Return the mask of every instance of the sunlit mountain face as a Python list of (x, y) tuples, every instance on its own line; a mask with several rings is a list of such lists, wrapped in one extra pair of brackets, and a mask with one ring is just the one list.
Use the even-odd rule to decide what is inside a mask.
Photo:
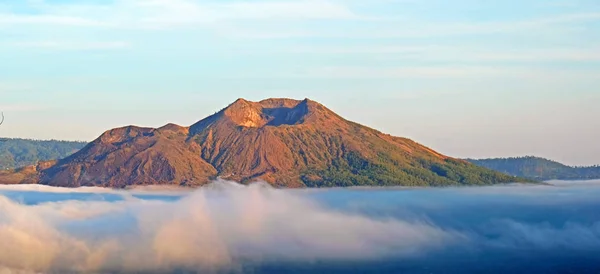
[(487, 185), (518, 182), (536, 182), (530, 180), (479, 167), (466, 161), (447, 156), (407, 138), (396, 137), (345, 119), (321, 104), (310, 99), (298, 100), (282, 98), (273, 98), (253, 102), (240, 98), (220, 111), (188, 127), (170, 124), (157, 128), (130, 126), (111, 129), (72, 155), (56, 161), (46, 161), (13, 170), (0, 171), (0, 184), (38, 184), (62, 187), (94, 186), (116, 188), (144, 185), (163, 185), (196, 187), (208, 184), (217, 177), (247, 184), (258, 181), (266, 182), (277, 187), (293, 188), (367, 186), (434, 186)]
[(186, 189), (140, 189), (121, 191), (96, 188), (65, 189), (40, 186), (4, 186), (0, 188), (0, 271), (14, 272), (75, 273), (339, 273), (454, 273), (465, 272), (488, 273), (597, 273), (600, 269), (597, 257), (600, 247), (599, 181), (577, 182), (553, 182), (549, 185), (508, 185), (491, 187), (431, 189), (421, 188), (372, 188), (281, 190), (262, 184), (245, 186), (230, 182), (220, 181), (193, 191)]

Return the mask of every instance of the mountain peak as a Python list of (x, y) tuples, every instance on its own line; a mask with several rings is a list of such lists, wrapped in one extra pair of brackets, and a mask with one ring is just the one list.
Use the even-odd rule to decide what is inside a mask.
[(267, 99), (257, 102), (250, 101), (240, 98), (219, 113), (237, 125), (248, 128), (259, 128), (267, 126), (296, 125), (301, 124), (307, 121), (305, 118), (317, 112), (317, 107), (322, 105), (308, 99), (299, 100), (284, 98), (275, 98)]
[[(286, 98), (269, 98), (258, 102), (262, 107), (267, 108), (292, 108), (303, 102), (304, 101)], [(306, 101), (307, 99), (303, 100)]]
[(131, 126), (126, 126), (109, 130), (104, 132), (95, 142), (110, 143), (119, 143), (126, 142), (134, 138), (145, 135), (150, 135), (155, 129), (151, 128), (141, 127), (130, 125)]
[(265, 124), (266, 117), (263, 117), (260, 105), (256, 103), (248, 101), (244, 99), (238, 99), (233, 103), (223, 110), (223, 115), (227, 117), (236, 124), (240, 126), (247, 127), (255, 127), (255, 128), (264, 126)]
[(346, 120), (324, 106), (308, 99), (300, 100), (275, 98), (255, 102), (239, 99), (217, 113), (200, 121), (190, 128), (169, 124), (157, 129), (131, 126), (110, 130), (78, 152), (57, 162), (12, 172), (0, 172), (0, 182), (19, 183), (38, 183), (59, 186), (93, 186), (125, 187), (129, 185), (168, 184), (194, 186), (202, 185), (217, 177), (244, 182), (262, 180), (277, 186), (290, 187), (317, 187), (363, 185), (445, 185), (484, 184), (514, 182), (517, 178), (477, 167), (467, 162), (442, 155), (409, 139), (394, 137)]

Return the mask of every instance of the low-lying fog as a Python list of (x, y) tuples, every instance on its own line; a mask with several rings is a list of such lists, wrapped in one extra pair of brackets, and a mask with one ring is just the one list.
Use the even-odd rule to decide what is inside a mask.
[(600, 264), (600, 181), (582, 182), (554, 182), (550, 185), (519, 185), (473, 188), (421, 189), (368, 189), (276, 190), (261, 184), (243, 186), (228, 182), (219, 182), (191, 192), (179, 190), (140, 190), (120, 191), (94, 188), (64, 189), (39, 186), (0, 186), (0, 273), (48, 272), (53, 273), (78, 272), (171, 272), (268, 273), (295, 272), (348, 273), (432, 273), (485, 272), (490, 273), (545, 272), (599, 273)]

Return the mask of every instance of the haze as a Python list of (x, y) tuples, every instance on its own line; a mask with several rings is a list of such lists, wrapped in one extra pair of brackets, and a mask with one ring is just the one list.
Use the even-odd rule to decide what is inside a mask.
[(129, 124), (158, 127), (169, 122), (191, 125), (239, 97), (256, 100), (272, 97), (310, 98), (324, 104), (344, 117), (394, 135), (408, 137), (453, 157), (489, 157), (536, 155), (575, 165), (600, 164), (600, 125), (598, 104), (600, 97), (600, 2), (591, 0), (472, 1), (468, 0), (446, 1), (438, 0), (402, 1), (316, 0), (294, 1), (90, 0), (33, 0), (29, 1), (4, 1), (0, 6), (0, 107), (7, 119), (0, 132), (2, 136), (44, 139), (92, 140), (108, 129)]

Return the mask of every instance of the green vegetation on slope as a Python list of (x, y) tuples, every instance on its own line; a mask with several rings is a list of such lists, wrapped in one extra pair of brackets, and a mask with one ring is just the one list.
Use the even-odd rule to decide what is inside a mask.
[(0, 170), (11, 169), (36, 164), (40, 161), (45, 161), (59, 159), (69, 156), (85, 146), (87, 143), (83, 142), (63, 141), (51, 140), (45, 141), (25, 139), (0, 138)]
[(550, 160), (542, 158), (530, 156), (524, 157), (500, 158), (478, 160), (468, 159), (468, 161), (480, 166), (501, 172), (507, 174), (539, 180), (579, 180), (600, 179), (600, 166), (580, 167), (572, 167)]
[[(314, 187), (372, 186), (442, 186), (487, 185), (531, 181), (477, 166), (466, 161), (448, 157), (406, 138), (396, 137), (347, 120), (317, 102), (306, 99), (302, 101), (276, 98), (255, 102), (239, 99), (223, 110), (198, 122), (190, 127), (183, 127), (171, 124), (157, 129), (128, 126), (107, 131), (79, 152), (53, 165), (42, 165), (35, 169), (24, 169), (6, 173), (0, 181), (6, 183), (30, 183), (37, 179), (40, 184), (74, 187), (81, 186), (125, 187), (131, 185), (160, 184), (198, 186), (209, 183), (212, 178), (218, 177), (244, 183), (263, 181), (277, 187), (293, 188)], [(26, 161), (34, 161), (61, 158), (66, 155), (40, 157), (37, 152)]]
[(446, 186), (475, 185), (488, 185), (500, 183), (530, 182), (534, 181), (503, 174), (484, 168), (475, 166), (463, 161), (449, 158), (440, 163), (440, 162), (421, 159), (409, 166), (402, 168), (385, 159), (383, 155), (375, 161), (371, 162), (363, 159), (355, 153), (349, 153), (346, 157), (338, 159), (326, 170), (307, 170), (302, 177), (303, 182), (309, 187), (338, 187), (361, 186), (431, 186), (435, 187)]

